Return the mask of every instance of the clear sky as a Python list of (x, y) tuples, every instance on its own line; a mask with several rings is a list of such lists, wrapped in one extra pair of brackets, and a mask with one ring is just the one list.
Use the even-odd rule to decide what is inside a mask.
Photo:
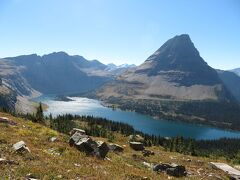
[(72, 55), (76, 54), (81, 55), (88, 59), (97, 59), (104, 63), (108, 63), (112, 62), (117, 64), (128, 63), (140, 64), (166, 41), (173, 36), (185, 33), (189, 35), (203, 58), (214, 68), (229, 69), (240, 67), (240, 0), (132, 0), (0, 0), (0, 57), (12, 56), (36, 53), (40, 55), (46, 54), (56, 51), (64, 51)]

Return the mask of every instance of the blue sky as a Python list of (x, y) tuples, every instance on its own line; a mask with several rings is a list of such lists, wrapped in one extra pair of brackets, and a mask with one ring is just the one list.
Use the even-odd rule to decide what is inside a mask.
[(112, 62), (117, 64), (128, 63), (140, 64), (166, 41), (173, 36), (185, 33), (189, 35), (203, 58), (214, 68), (229, 69), (240, 67), (240, 0), (167, 0), (163, 1), (159, 0), (0, 0), (0, 57), (12, 56), (36, 53), (41, 55), (57, 51), (64, 51), (72, 55), (75, 54), (81, 55), (88, 59), (98, 59), (104, 63), (108, 63)]

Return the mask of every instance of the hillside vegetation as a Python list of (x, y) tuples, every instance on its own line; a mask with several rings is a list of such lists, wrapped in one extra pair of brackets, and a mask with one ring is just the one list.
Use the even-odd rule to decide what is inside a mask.
[[(148, 163), (160, 163), (160, 162), (181, 164), (185, 166), (188, 173), (187, 179), (198, 179), (202, 178), (207, 179), (227, 179), (227, 175), (220, 171), (212, 168), (209, 164), (210, 161), (217, 161), (224, 162), (224, 159), (216, 159), (197, 157), (166, 151), (162, 146), (154, 146), (145, 148), (154, 151), (155, 155), (147, 157), (143, 156), (141, 151), (135, 151), (129, 147), (128, 143), (129, 137), (112, 131), (114, 138), (91, 137), (95, 140), (101, 140), (110, 143), (109, 141), (116, 143), (124, 147), (124, 151), (121, 153), (117, 153), (109, 152), (104, 160), (99, 159), (95, 157), (89, 156), (79, 151), (75, 148), (69, 146), (68, 142), (69, 138), (69, 134), (62, 134), (38, 123), (34, 123), (26, 119), (15, 117), (6, 113), (0, 113), (1, 117), (8, 117), (13, 123), (10, 124), (0, 123), (0, 158), (3, 158), (14, 161), (14, 163), (8, 164), (0, 164), (0, 177), (3, 179), (22, 179), (28, 176), (31, 176), (40, 179), (174, 179), (174, 177), (169, 176), (162, 172), (157, 173), (153, 171), (148, 167), (144, 166), (143, 162)], [(12, 145), (20, 141), (24, 141), (30, 150), (30, 153), (19, 154), (14, 151)], [(78, 121), (78, 125), (82, 127), (89, 128), (87, 123), (84, 121)], [(57, 140), (53, 142), (48, 139), (55, 136)], [(182, 177), (181, 179), (186, 179), (186, 177)]]

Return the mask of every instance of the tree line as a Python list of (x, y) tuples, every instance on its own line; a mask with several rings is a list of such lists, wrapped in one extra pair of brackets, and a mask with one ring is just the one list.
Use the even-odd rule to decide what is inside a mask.
[[(240, 140), (236, 138), (224, 138), (216, 140), (198, 140), (187, 138), (180, 137), (166, 138), (164, 137), (146, 134), (140, 131), (135, 130), (132, 126), (125, 123), (112, 121), (105, 118), (96, 117), (92, 116), (83, 116), (67, 114), (54, 117), (50, 114), (49, 116), (44, 116), (41, 102), (35, 114), (19, 114), (12, 112), (13, 115), (24, 118), (31, 121), (45, 125), (59, 132), (67, 134), (74, 128), (81, 128), (85, 130), (88, 135), (93, 136), (106, 138), (110, 141), (114, 141), (115, 137), (115, 132), (120, 133), (125, 136), (134, 135), (138, 134), (144, 138), (144, 146), (162, 146), (167, 151), (176, 152), (195, 156), (216, 157), (225, 157), (226, 159), (235, 163), (240, 163)], [(86, 126), (82, 126), (81, 123), (82, 122), (88, 125)]]

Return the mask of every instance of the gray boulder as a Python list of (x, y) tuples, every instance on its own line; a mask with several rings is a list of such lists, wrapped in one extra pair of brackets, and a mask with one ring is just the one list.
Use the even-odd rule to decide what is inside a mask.
[(17, 152), (21, 153), (26, 152), (30, 152), (29, 148), (27, 147), (24, 141), (19, 141), (19, 142), (13, 145), (14, 150)]
[(105, 158), (108, 152), (109, 152), (109, 148), (107, 144), (106, 143), (102, 141), (98, 141), (96, 142), (92, 140), (89, 136), (82, 132), (78, 131), (80, 129), (73, 129), (72, 133), (73, 132), (75, 131), (75, 133), (71, 136), (69, 140), (69, 144), (70, 146), (74, 146), (80, 151), (84, 152), (88, 155), (92, 155), (97, 157), (100, 158)]
[(153, 151), (144, 149), (142, 152), (143, 156), (146, 157), (147, 155), (147, 157), (151, 155), (154, 155), (155, 153)]
[(83, 135), (87, 135), (86, 134), (85, 130), (76, 128), (73, 128), (70, 133), (70, 137), (71, 136), (77, 132)]
[(153, 171), (165, 171), (169, 168), (171, 168), (171, 166), (169, 164), (165, 163), (159, 163), (161, 164), (157, 164), (153, 166)]
[(137, 151), (141, 151), (144, 150), (144, 146), (143, 143), (139, 142), (129, 142), (130, 147), (135, 150)]
[(78, 143), (81, 139), (85, 138), (89, 138), (89, 136), (82, 134), (78, 132), (75, 133), (70, 137), (69, 142), (70, 146), (72, 146)]
[(97, 141), (96, 144), (97, 142), (97, 149), (96, 147), (95, 152), (96, 150), (95, 155), (100, 158), (105, 158), (108, 152), (109, 152), (109, 148), (107, 144), (105, 142), (101, 141)]
[(94, 146), (96, 147), (96, 143), (94, 141), (93, 142), (91, 138), (87, 137), (84, 137), (78, 141), (75, 145), (76, 148), (80, 151), (84, 152), (89, 155), (93, 153), (95, 149)]
[(123, 152), (124, 150), (125, 149), (121, 146), (117, 144), (109, 144), (108, 146), (110, 150), (110, 151), (117, 152)]
[(185, 176), (187, 174), (186, 171), (185, 166), (175, 164), (171, 164), (171, 167), (166, 169), (166, 173), (171, 176), (180, 177)]
[(129, 142), (140, 142), (144, 143), (145, 140), (144, 139), (142, 136), (137, 134), (138, 135), (130, 135), (129, 138)]

